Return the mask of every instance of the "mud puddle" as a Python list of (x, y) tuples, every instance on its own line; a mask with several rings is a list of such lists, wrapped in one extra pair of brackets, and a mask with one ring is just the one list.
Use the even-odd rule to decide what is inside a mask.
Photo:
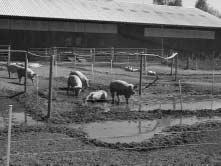
[(10, 99), (1, 97), (0, 100), (0, 128), (3, 128), (7, 126), (8, 122), (8, 116), (9, 118), (8, 111), (8, 107), (9, 105), (13, 105), (12, 116), (12, 125), (26, 124), (27, 125), (39, 125), (42, 123), (34, 120), (33, 120), (31, 116), (26, 113), (25, 110), (24, 106), (23, 106), (15, 101)]
[(100, 107), (101, 108), (106, 112), (113, 111), (111, 112), (122, 111), (150, 111), (159, 109), (164, 110), (185, 110), (194, 111), (201, 110), (205, 109), (214, 110), (221, 108), (221, 98), (219, 97), (213, 98), (210, 96), (186, 96), (181, 99), (178, 97), (163, 98), (149, 99), (141, 98), (133, 101), (132, 99), (129, 104), (130, 105), (126, 105), (124, 101), (118, 105), (109, 103), (87, 103), (88, 106), (96, 107)]
[(161, 132), (164, 128), (176, 125), (191, 125), (208, 121), (221, 121), (221, 117), (216, 116), (212, 117), (198, 117), (194, 116), (190, 117), (185, 117), (175, 118), (171, 116), (169, 116), (161, 119), (149, 120), (126, 121), (114, 121), (98, 122), (86, 124), (78, 125), (70, 125), (70, 127), (79, 128), (88, 134), (90, 138), (97, 139), (106, 142), (111, 143), (122, 142), (120, 143), (140, 142), (144, 141), (152, 137), (156, 134), (166, 134)]

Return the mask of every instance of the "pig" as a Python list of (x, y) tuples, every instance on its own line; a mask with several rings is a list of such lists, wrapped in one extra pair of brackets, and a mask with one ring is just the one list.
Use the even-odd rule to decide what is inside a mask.
[[(18, 80), (19, 78), (19, 83), (21, 83), (22, 76), (23, 77), (25, 77), (25, 68), (23, 67), (19, 67), (17, 70)], [(27, 78), (31, 79), (33, 84), (34, 84), (33, 80), (34, 82), (34, 77), (38, 75), (34, 72), (34, 71), (29, 68), (27, 68)]]
[(99, 91), (92, 92), (86, 97), (86, 101), (97, 102), (102, 101), (106, 101), (107, 99), (107, 92), (103, 90), (99, 90)]
[(147, 75), (154, 76), (156, 76), (158, 74), (154, 71), (148, 70), (147, 73)]
[(70, 76), (71, 75), (75, 75), (79, 77), (81, 79), (84, 90), (85, 89), (89, 87), (89, 80), (82, 72), (78, 71), (71, 71), (69, 75)]
[(78, 76), (74, 75), (69, 75), (67, 85), (67, 94), (69, 94), (69, 91), (71, 87), (73, 90), (74, 95), (77, 96), (79, 95), (82, 89), (82, 82), (80, 78)]
[(120, 100), (119, 96), (122, 95), (124, 95), (126, 100), (127, 105), (128, 104), (128, 100), (130, 97), (130, 96), (135, 94), (134, 88), (135, 89), (138, 87), (133, 85), (134, 84), (130, 84), (124, 81), (120, 80), (115, 80), (111, 82), (110, 85), (110, 91), (112, 98), (112, 103), (114, 103), (114, 101), (115, 93), (116, 93), (118, 100), (118, 105), (120, 101)]
[(21, 66), (15, 63), (10, 63), (12, 64), (7, 65), (7, 67), (9, 78), (11, 78), (11, 75), (9, 74), (13, 73), (17, 73), (17, 69), (20, 68), (21, 68)]

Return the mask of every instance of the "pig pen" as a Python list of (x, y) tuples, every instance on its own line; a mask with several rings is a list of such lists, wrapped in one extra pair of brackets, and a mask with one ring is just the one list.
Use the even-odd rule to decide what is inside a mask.
[[(182, 98), (180, 98), (180, 91), (178, 82), (174, 82), (169, 73), (170, 69), (166, 66), (152, 65), (151, 69), (156, 70), (159, 74), (159, 80), (154, 84), (148, 88), (143, 90), (141, 97), (137, 93), (129, 99), (129, 104), (127, 105), (123, 96), (119, 105), (111, 104), (110, 100), (105, 103), (86, 103), (82, 100), (92, 91), (102, 89), (108, 92), (108, 99), (111, 99), (108, 85), (112, 79), (121, 79), (134, 84), (139, 83), (139, 72), (127, 72), (120, 66), (114, 66), (110, 72), (110, 68), (102, 64), (96, 64), (92, 72), (91, 65), (85, 64), (79, 64), (76, 66), (69, 62), (57, 63), (56, 72), (53, 79), (53, 94), (51, 118), (46, 122), (45, 116), (47, 115), (48, 64), (44, 63), (41, 67), (33, 69), (38, 75), (38, 84), (28, 86), (28, 92), (14, 97), (13, 102), (19, 103), (32, 119), (52, 125), (47, 127), (38, 125), (28, 126), (21, 124), (13, 129), (13, 137), (16, 144), (15, 148), (13, 149), (12, 164), (29, 165), (34, 163), (43, 165), (51, 162), (51, 159), (60, 164), (70, 164), (82, 165), (82, 162), (90, 164), (105, 165), (103, 164), (116, 165), (126, 165), (131, 164), (144, 165), (148, 163), (153, 165), (166, 164), (177, 164), (182, 163), (198, 165), (218, 162), (220, 129), (219, 115), (220, 111), (219, 107), (220, 77), (219, 72), (215, 73), (215, 82), (213, 83), (210, 71), (180, 70), (179, 78), (182, 86)], [(169, 118), (174, 119), (184, 119), (190, 117), (206, 118), (205, 121), (196, 121), (199, 123), (182, 123), (162, 126), (162, 130), (165, 134), (159, 133), (146, 140), (128, 142), (124, 141), (110, 142), (106, 141), (97, 137), (90, 137), (90, 133), (80, 126), (88, 124), (90, 126), (92, 122), (99, 123), (106, 123), (111, 122), (116, 123), (120, 121), (135, 121), (137, 126), (141, 120), (140, 129), (141, 133), (144, 132), (142, 127), (148, 127), (144, 121), (152, 121)], [(91, 87), (83, 91), (79, 97), (67, 96), (66, 91), (68, 73), (73, 70), (77, 70), (81, 71), (87, 75), (91, 81)], [(1, 89), (7, 96), (19, 93), (22, 85), (16, 85), (17, 79), (8, 79), (6, 70), (4, 68), (0, 71), (1, 81)], [(143, 85), (147, 84), (153, 81), (156, 77), (144, 75)], [(31, 140), (22, 144), (18, 144), (19, 140), (22, 142), (24, 134)], [(1, 137), (4, 143), (6, 137), (5, 130), (1, 133)], [(37, 142), (41, 142), (43, 138), (42, 146), (37, 146)], [(5, 160), (3, 150), (2, 155), (2, 162)], [(82, 159), (86, 153), (87, 159)], [(78, 150), (72, 153), (73, 149)], [(132, 132), (135, 127), (131, 127)], [(189, 145), (194, 143), (194, 147)], [(39, 155), (34, 155), (37, 151)], [(58, 155), (65, 151), (62, 155)]]

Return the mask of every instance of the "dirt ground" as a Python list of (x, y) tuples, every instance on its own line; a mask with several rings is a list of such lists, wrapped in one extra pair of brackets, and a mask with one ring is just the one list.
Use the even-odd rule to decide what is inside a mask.
[[(85, 123), (97, 121), (139, 119), (151, 119), (169, 115), (189, 115), (206, 116), (220, 113), (220, 109), (214, 110), (200, 110), (196, 111), (182, 110), (160, 110), (146, 111), (149, 105), (157, 103), (164, 103), (171, 102), (171, 98), (180, 99), (179, 85), (170, 74), (170, 67), (154, 64), (148, 66), (148, 69), (156, 71), (159, 75), (159, 80), (152, 86), (142, 91), (141, 98), (137, 93), (129, 100), (130, 104), (126, 105), (122, 96), (120, 106), (110, 104), (110, 96), (108, 86), (112, 79), (120, 79), (135, 84), (139, 83), (139, 72), (128, 72), (123, 69), (124, 64), (114, 64), (112, 71), (108, 64), (98, 63), (94, 65), (94, 73), (92, 73), (90, 64), (79, 64), (75, 67), (73, 63), (60, 63), (54, 68), (53, 91), (53, 100), (51, 116), (50, 120), (46, 122), (45, 117), (47, 113), (47, 102), (49, 65), (45, 62), (41, 68), (32, 68), (38, 75), (38, 80), (32, 85), (31, 81), (28, 82), (28, 93), (22, 94), (24, 86), (18, 83), (18, 79), (8, 79), (7, 72), (3, 66), (0, 67), (0, 89), (2, 97), (11, 97), (10, 100), (17, 102), (24, 106), (24, 111), (26, 111), (36, 120), (44, 121), (51, 126), (44, 127), (40, 126), (32, 126), (30, 127), (20, 126), (13, 129), (13, 138), (16, 144), (15, 149), (12, 148), (12, 165), (118, 165), (214, 165), (219, 162), (220, 150), (220, 124), (217, 122), (192, 126), (172, 127), (167, 131), (187, 131), (183, 133), (165, 136), (156, 135), (147, 142), (124, 144), (111, 144), (87, 138), (87, 135), (81, 131), (68, 129), (66, 123)], [(183, 98), (187, 100), (198, 100), (203, 96), (213, 97), (213, 99), (220, 98), (221, 78), (221, 71), (183, 70), (179, 70), (178, 80), (181, 80)], [(90, 88), (83, 91), (79, 97), (67, 96), (66, 90), (68, 74), (73, 70), (79, 70), (86, 74), (90, 80)], [(108, 103), (90, 104), (84, 103), (83, 99), (92, 91), (100, 89), (106, 90), (109, 94)], [(144, 75), (143, 82), (144, 86), (153, 81), (156, 77)], [(1, 147), (5, 147), (6, 137), (6, 132), (2, 131), (0, 134)], [(0, 163), (5, 161), (5, 149), (1, 148)], [(59, 153), (43, 153), (52, 151), (68, 151), (62, 155)], [(30, 138), (30, 142), (19, 144), (18, 141)], [(1, 102), (1, 111), (6, 109), (6, 103)], [(202, 143), (196, 146), (178, 146), (176, 145), (194, 144)], [(37, 146), (40, 139), (45, 139), (41, 147)], [(139, 105), (146, 105), (143, 110), (139, 110)], [(187, 132), (193, 130), (203, 130), (195, 133)], [(204, 130), (216, 130), (217, 131), (205, 132)], [(162, 146), (169, 146), (169, 148), (159, 148)], [(73, 149), (79, 152), (70, 153)], [(19, 153), (27, 153), (21, 157)], [(93, 152), (88, 151), (92, 149), (98, 150)], [(201, 144), (209, 142), (214, 144)], [(37, 155), (32, 155), (38, 151)], [(71, 138), (70, 140), (63, 138)], [(74, 142), (72, 138), (76, 139)]]

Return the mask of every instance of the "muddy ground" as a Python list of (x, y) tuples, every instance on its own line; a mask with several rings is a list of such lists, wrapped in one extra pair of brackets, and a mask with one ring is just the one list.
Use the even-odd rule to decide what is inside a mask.
[[(219, 163), (219, 151), (220, 125), (218, 122), (202, 124), (191, 126), (173, 127), (164, 131), (172, 131), (213, 130), (217, 131), (205, 132), (206, 131), (195, 132), (186, 132), (178, 134), (158, 135), (146, 142), (138, 143), (120, 144), (122, 143), (111, 144), (88, 138), (86, 134), (81, 131), (70, 129), (66, 133), (67, 123), (86, 123), (98, 121), (117, 120), (152, 119), (159, 118), (169, 115), (180, 116), (190, 115), (205, 116), (219, 115), (221, 109), (212, 110), (208, 109), (191, 111), (193, 110), (166, 110), (160, 109), (152, 110), (148, 110), (148, 105), (153, 105), (171, 102), (175, 99), (178, 104), (180, 100), (179, 84), (169, 75), (170, 69), (166, 66), (153, 65), (149, 68), (158, 72), (160, 79), (152, 86), (142, 91), (142, 96), (134, 95), (130, 100), (130, 104), (126, 105), (122, 96), (120, 106), (111, 104), (109, 100), (108, 103), (91, 104), (85, 103), (82, 100), (92, 91), (101, 89), (105, 90), (109, 93), (108, 86), (111, 80), (116, 79), (121, 79), (138, 85), (139, 79), (139, 73), (128, 72), (124, 70), (122, 65), (115, 65), (111, 72), (107, 64), (96, 64), (94, 67), (94, 74), (92, 74), (90, 65), (86, 64), (78, 64), (75, 68), (72, 63), (61, 63), (54, 69), (53, 90), (53, 103), (52, 107), (51, 118), (46, 121), (47, 109), (48, 76), (49, 66), (45, 62), (42, 67), (33, 69), (39, 76), (39, 81), (33, 85), (29, 80), (28, 85), (28, 92), (23, 95), (23, 85), (18, 84), (18, 79), (8, 79), (6, 70), (2, 66), (0, 72), (0, 89), (2, 98), (6, 97), (13, 101), (21, 104), (26, 112), (34, 119), (42, 121), (51, 125), (46, 127), (38, 126), (33, 126), (29, 127), (21, 126), (15, 129), (13, 137), (16, 141), (24, 139), (24, 135), (30, 138), (32, 146), (28, 145), (27, 146), (16, 143), (13, 153), (30, 153), (39, 152), (38, 155), (25, 156), (15, 155), (12, 158), (12, 165), (46, 165), (50, 163), (54, 165), (149, 165), (197, 165)], [(206, 98), (207, 100), (214, 99), (220, 99), (219, 95), (221, 86), (221, 79), (219, 71), (213, 72), (215, 76), (213, 85), (212, 71), (179, 70), (179, 78), (182, 84), (182, 94), (185, 101), (197, 101)], [(83, 91), (79, 97), (67, 96), (66, 91), (67, 78), (70, 71), (76, 69), (85, 73), (91, 81), (91, 85), (89, 89)], [(42, 153), (50, 151), (71, 151), (73, 150), (92, 149), (99, 149), (95, 152), (90, 152), (66, 153), (62, 155), (55, 153)], [(56, 139), (43, 142), (44, 145), (40, 147), (35, 147), (37, 139), (33, 141), (33, 137), (44, 139)], [(144, 76), (143, 85), (146, 85), (154, 80), (155, 76)], [(214, 144), (193, 146), (173, 147), (177, 145), (208, 143), (213, 143)], [(1, 111), (7, 110), (7, 103), (1, 103)], [(6, 140), (4, 132), (1, 132), (1, 139), (4, 145)], [(78, 139), (77, 142), (58, 138), (64, 138), (69, 137)], [(4, 149), (1, 153), (2, 163), (4, 160)], [(62, 125), (66, 130), (60, 130)]]

